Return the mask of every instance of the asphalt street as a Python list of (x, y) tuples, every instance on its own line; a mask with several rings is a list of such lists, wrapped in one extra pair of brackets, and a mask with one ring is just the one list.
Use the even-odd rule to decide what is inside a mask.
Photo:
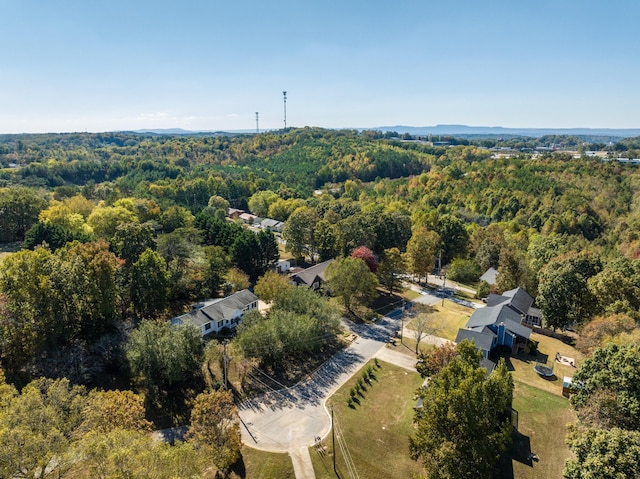
[(330, 418), (324, 402), (363, 365), (375, 355), (395, 333), (399, 328), (400, 319), (384, 318), (374, 325), (350, 325), (350, 329), (359, 336), (349, 347), (337, 354), (322, 366), (308, 379), (291, 388), (271, 392), (243, 402), (239, 407), (242, 424), (242, 438), (244, 443), (252, 447), (269, 451), (286, 452), (313, 445), (318, 437), (323, 437), (330, 432)]

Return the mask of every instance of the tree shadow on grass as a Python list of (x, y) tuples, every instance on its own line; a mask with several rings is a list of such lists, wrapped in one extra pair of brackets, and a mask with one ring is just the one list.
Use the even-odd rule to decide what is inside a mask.
[(519, 462), (533, 468), (534, 457), (536, 457), (531, 451), (530, 438), (527, 436), (514, 429), (512, 433), (512, 444), (509, 450), (501, 458), (498, 465), (500, 473), (498, 477), (501, 479), (514, 479), (513, 461)]
[(246, 479), (246, 465), (245, 465), (243, 456), (241, 454), (238, 460), (230, 467), (231, 471), (242, 479)]

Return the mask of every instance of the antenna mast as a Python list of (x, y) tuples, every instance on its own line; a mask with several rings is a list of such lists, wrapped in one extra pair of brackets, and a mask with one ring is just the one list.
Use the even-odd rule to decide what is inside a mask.
[(258, 134), (260, 133), (259, 128), (259, 112), (255, 112), (256, 120), (256, 133)]
[(284, 105), (284, 127), (285, 131), (287, 127), (286, 116), (286, 108), (287, 92), (285, 91), (283, 91)]

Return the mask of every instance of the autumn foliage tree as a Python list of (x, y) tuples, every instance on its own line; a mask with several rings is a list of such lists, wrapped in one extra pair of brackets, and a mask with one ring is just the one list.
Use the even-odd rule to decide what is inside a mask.
[(225, 471), (240, 458), (241, 438), (239, 416), (230, 391), (217, 390), (212, 392), (202, 393), (197, 396), (191, 413), (191, 424), (187, 436), (188, 440), (199, 450), (202, 456), (213, 463), (218, 469)]
[(351, 258), (358, 258), (363, 260), (366, 264), (369, 269), (372, 273), (376, 273), (378, 269), (378, 263), (376, 258), (374, 254), (368, 247), (364, 246), (360, 246), (357, 248), (355, 248), (351, 254)]

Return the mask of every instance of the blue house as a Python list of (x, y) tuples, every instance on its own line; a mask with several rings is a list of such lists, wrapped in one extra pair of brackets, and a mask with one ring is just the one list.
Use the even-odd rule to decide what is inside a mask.
[(521, 324), (522, 315), (504, 302), (493, 306), (476, 309), (466, 324), (465, 328), (459, 330), (456, 339), (456, 344), (466, 339), (472, 340), (482, 353), (484, 358), (488, 358), (492, 350), (500, 345), (511, 349), (511, 353), (515, 355), (523, 351), (531, 334), (531, 329)]

